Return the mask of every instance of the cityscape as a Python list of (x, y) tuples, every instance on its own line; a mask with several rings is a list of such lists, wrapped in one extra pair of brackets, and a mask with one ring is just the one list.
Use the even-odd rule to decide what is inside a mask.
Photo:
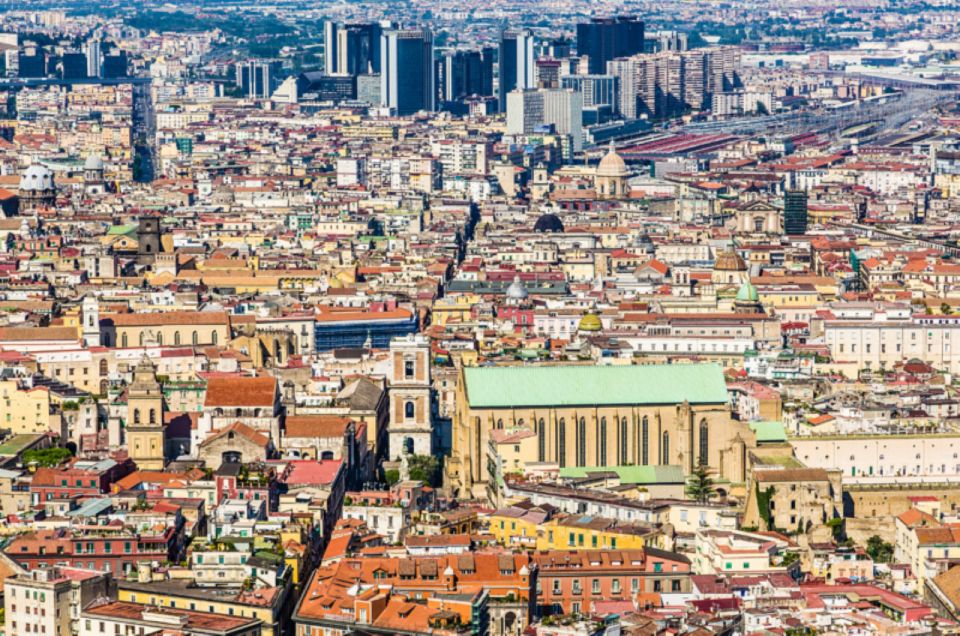
[(239, 0), (33, 0), (0, 3), (0, 636), (907, 636), (960, 634), (960, 4), (945, 0), (784, 1), (492, 0), (487, 2)]

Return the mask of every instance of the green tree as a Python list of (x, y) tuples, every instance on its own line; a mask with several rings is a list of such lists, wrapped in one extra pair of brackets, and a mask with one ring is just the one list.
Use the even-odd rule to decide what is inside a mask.
[(22, 460), (24, 464), (30, 464), (35, 462), (42, 467), (53, 467), (58, 466), (71, 457), (73, 456), (69, 449), (56, 447), (57, 448), (51, 448), (35, 450), (28, 450), (23, 453)]
[(400, 479), (400, 475), (399, 471), (395, 469), (386, 470), (384, 474), (384, 479), (388, 485), (392, 486), (397, 483)]
[(439, 470), (439, 462), (437, 457), (430, 455), (426, 456), (420, 455), (414, 455), (409, 458), (409, 473), (410, 479), (420, 481), (429, 484), (434, 484)]
[(698, 465), (687, 479), (685, 489), (685, 493), (688, 498), (704, 504), (716, 494), (716, 489), (711, 470), (706, 466), (702, 465)]
[(951, 305), (945, 302), (940, 305), (941, 314), (945, 315), (949, 315), (953, 312), (952, 311)]
[(866, 550), (873, 560), (878, 563), (888, 563), (892, 561), (894, 552), (894, 546), (890, 543), (885, 541), (877, 535), (873, 535), (868, 540)]

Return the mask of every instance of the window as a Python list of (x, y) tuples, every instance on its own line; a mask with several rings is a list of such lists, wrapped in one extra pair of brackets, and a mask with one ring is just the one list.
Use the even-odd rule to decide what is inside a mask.
[(557, 461), (560, 467), (565, 467), (566, 465), (565, 459), (566, 445), (565, 434), (566, 436), (565, 418), (560, 418), (558, 425), (558, 432), (556, 448), (557, 457)]
[(707, 466), (709, 462), (709, 444), (708, 435), (709, 433), (707, 420), (704, 418), (700, 420), (699, 429), (699, 462), (701, 466)]
[(560, 594), (561, 592), (560, 580), (558, 579), (554, 579), (552, 588), (553, 594)]
[(106, 359), (102, 359), (99, 363), (99, 373), (102, 377), (108, 375), (109, 369), (108, 361)]
[(218, 343), (218, 334), (216, 330), (214, 330), (211, 335), (211, 340), (212, 344), (217, 345)]
[(671, 582), (671, 591), (674, 592), (680, 592), (681, 590), (681, 581), (678, 579), (673, 579)]
[(413, 419), (415, 416), (415, 406), (413, 401), (406, 401), (404, 407), (404, 415), (406, 419)]
[(620, 465), (626, 465), (628, 455), (627, 451), (628, 445), (628, 439), (627, 422), (626, 418), (618, 418), (619, 438), (619, 445), (620, 457), (619, 461)]
[(642, 420), (641, 431), (641, 451), (642, 465), (649, 465), (649, 420), (647, 416), (644, 416)]
[(157, 423), (156, 418), (156, 410), (151, 408), (149, 411), (149, 423), (151, 424), (155, 424)]
[(599, 422), (599, 433), (598, 437), (599, 441), (598, 453), (598, 466), (605, 466), (607, 461), (607, 422), (605, 417), (602, 417)]
[(405, 360), (404, 365), (404, 379), (413, 379), (415, 374), (414, 360)]
[(540, 418), (537, 432), (538, 436), (538, 459), (541, 463), (545, 461), (546, 433), (545, 422), (544, 418)]
[(613, 578), (611, 586), (611, 591), (613, 594), (617, 594), (621, 593), (621, 582), (619, 578)]
[(600, 581), (599, 579), (592, 579), (591, 590), (593, 594), (600, 594), (601, 590)]
[(195, 347), (198, 344), (199, 340), (198, 336), (198, 332), (194, 330), (192, 333), (191, 338), (192, 343)]
[(661, 465), (666, 465), (670, 463), (669, 433), (665, 431), (662, 435), (661, 454)]
[(584, 417), (580, 417), (578, 422), (577, 431), (577, 466), (584, 466), (587, 464), (586, 459), (586, 422)]
[(133, 416), (133, 418), (134, 424), (140, 424), (140, 413), (139, 409), (134, 409)]

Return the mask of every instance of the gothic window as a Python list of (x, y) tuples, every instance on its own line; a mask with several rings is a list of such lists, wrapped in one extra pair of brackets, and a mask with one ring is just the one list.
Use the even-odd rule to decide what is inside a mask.
[(598, 450), (598, 466), (606, 466), (607, 460), (607, 421), (605, 417), (601, 417), (599, 425), (599, 430), (598, 441), (599, 445)]
[(649, 421), (647, 416), (644, 416), (642, 420), (641, 437), (641, 461), (643, 465), (649, 465)]
[(560, 418), (558, 425), (558, 433), (556, 446), (557, 456), (557, 462), (560, 467), (565, 467), (565, 459), (566, 441), (565, 436), (566, 432), (565, 423), (565, 418)]
[(586, 423), (585, 418), (581, 417), (578, 422), (577, 435), (577, 440), (578, 444), (577, 449), (577, 466), (586, 466)]
[(669, 433), (665, 431), (662, 436), (661, 452), (662, 458), (661, 464), (666, 465), (670, 463)]
[(699, 428), (699, 463), (703, 466), (707, 466), (709, 462), (709, 434), (707, 421), (705, 418), (700, 421)]

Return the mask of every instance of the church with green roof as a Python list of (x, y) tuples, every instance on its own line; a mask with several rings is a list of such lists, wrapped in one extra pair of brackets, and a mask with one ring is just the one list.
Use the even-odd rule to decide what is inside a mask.
[(533, 431), (535, 441), (508, 450), (522, 455), (513, 461), (548, 471), (577, 467), (620, 466), (677, 466), (687, 474), (699, 464), (706, 464), (720, 476), (732, 482), (744, 481), (747, 448), (754, 445), (755, 434), (745, 425), (731, 419), (725, 380), (720, 366), (712, 364), (641, 365), (603, 365), (565, 365), (465, 367), (460, 372), (452, 431), (452, 453), (445, 466), (447, 484), (462, 497), (485, 497), (499, 441), (508, 437), (502, 433), (491, 435), (491, 431)]

